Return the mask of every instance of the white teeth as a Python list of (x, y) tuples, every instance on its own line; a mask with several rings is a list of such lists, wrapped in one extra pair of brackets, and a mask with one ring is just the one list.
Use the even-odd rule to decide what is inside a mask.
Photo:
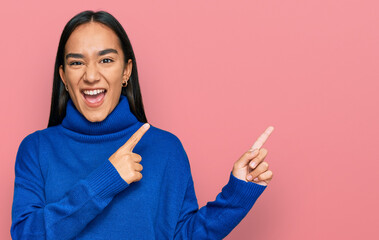
[(83, 92), (87, 95), (96, 95), (100, 93), (106, 91), (103, 89), (99, 90), (101, 89), (97, 89), (95, 90), (84, 90)]

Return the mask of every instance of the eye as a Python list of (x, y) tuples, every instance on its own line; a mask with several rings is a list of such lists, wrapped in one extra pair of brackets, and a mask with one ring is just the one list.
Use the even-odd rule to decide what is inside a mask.
[[(113, 62), (113, 60), (108, 58), (104, 58), (106, 59), (102, 59), (102, 60), (104, 63), (108, 63)], [(104, 62), (104, 61), (105, 61), (106, 62)]]
[(77, 61), (69, 63), (70, 67), (72, 65), (80, 65), (82, 63), (80, 62)]

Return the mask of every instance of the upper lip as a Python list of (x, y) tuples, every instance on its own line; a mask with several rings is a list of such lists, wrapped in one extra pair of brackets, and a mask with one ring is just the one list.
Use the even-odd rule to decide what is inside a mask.
[(106, 89), (104, 88), (98, 87), (100, 88), (89, 88), (81, 89), (81, 92), (85, 91), (88, 90), (86, 91), (97, 90), (105, 90), (106, 92)]

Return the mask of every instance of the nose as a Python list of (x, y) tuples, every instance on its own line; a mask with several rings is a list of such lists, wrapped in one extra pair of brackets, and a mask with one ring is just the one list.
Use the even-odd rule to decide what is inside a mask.
[(95, 82), (100, 80), (100, 76), (96, 63), (91, 63), (90, 65), (89, 63), (84, 74), (84, 81), (91, 83)]

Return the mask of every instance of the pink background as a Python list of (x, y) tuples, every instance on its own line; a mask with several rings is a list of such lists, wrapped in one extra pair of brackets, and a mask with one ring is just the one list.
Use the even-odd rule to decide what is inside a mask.
[(378, 1), (346, 0), (283, 1), (279, 0), (235, 1), (77, 1), (9, 1), (0, 5), (1, 104), (0, 239), (10, 239), (11, 207), (13, 198), (14, 164), (16, 153), (21, 140), (30, 133), (47, 127), (50, 104), (54, 61), (60, 35), (66, 22), (81, 10), (106, 10), (115, 16), (123, 25), (131, 40), (136, 54), (145, 109), (149, 123), (176, 134), (181, 140), (190, 160), (197, 195), (200, 207), (212, 201), (226, 183), (234, 162), (250, 147), (267, 126), (273, 125), (275, 130), (265, 146), (269, 151), (266, 159), (275, 177), (249, 213), (226, 239), (377, 239), (379, 190), (379, 154), (374, 149), (378, 147), (379, 119), (378, 97), (379, 83), (379, 6)]

